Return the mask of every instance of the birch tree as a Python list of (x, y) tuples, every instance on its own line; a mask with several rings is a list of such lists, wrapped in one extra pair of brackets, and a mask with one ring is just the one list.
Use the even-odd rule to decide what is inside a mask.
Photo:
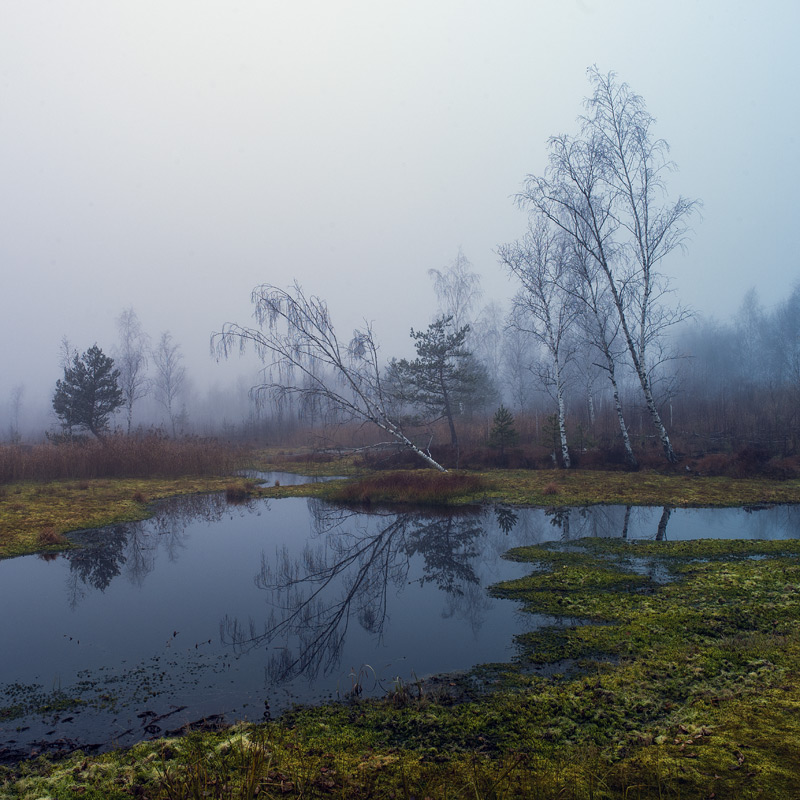
[(450, 265), (442, 271), (432, 268), (427, 272), (433, 280), (439, 307), (438, 317), (452, 317), (452, 329), (459, 330), (471, 324), (471, 313), (482, 296), (480, 275), (472, 271), (472, 265), (459, 247), (457, 255)]
[(250, 345), (265, 364), (262, 373), (263, 383), (254, 389), (255, 395), (265, 395), (279, 403), (287, 397), (299, 398), (301, 405), (318, 403), (335, 409), (343, 421), (357, 421), (374, 425), (385, 433), (397, 444), (410, 450), (436, 469), (446, 471), (427, 451), (419, 447), (406, 435), (395, 411), (396, 401), (383, 380), (383, 369), (371, 324), (355, 330), (349, 341), (343, 343), (337, 336), (325, 301), (315, 296), (307, 296), (296, 282), (289, 291), (267, 284), (256, 287), (251, 296), (255, 309), (256, 328), (226, 322), (221, 331), (212, 335), (212, 347), (219, 357), (228, 357), (236, 348), (243, 352)]
[(182, 363), (183, 357), (179, 344), (175, 342), (171, 334), (166, 330), (161, 336), (158, 344), (152, 354), (155, 371), (153, 383), (155, 398), (164, 409), (170, 421), (172, 435), (176, 436), (176, 422), (180, 415), (177, 409), (177, 405), (185, 383), (186, 371)]
[(541, 375), (547, 387), (552, 389), (557, 406), (558, 425), (563, 467), (569, 469), (571, 464), (566, 432), (565, 390), (567, 381), (566, 369), (574, 350), (574, 342), (570, 338), (570, 330), (577, 317), (578, 307), (565, 285), (569, 279), (569, 241), (543, 218), (531, 225), (523, 240), (501, 246), (498, 251), (502, 263), (521, 282), (522, 289), (513, 300), (512, 324), (530, 334), (544, 349), (548, 357), (548, 362)]
[(9, 435), (9, 441), (13, 444), (17, 444), (21, 441), (20, 426), (20, 416), (22, 405), (22, 400), (24, 393), (24, 384), (18, 384), (11, 389), (10, 396), (10, 412)]
[(621, 356), (619, 345), (620, 323), (610, 296), (610, 291), (595, 261), (589, 258), (585, 250), (577, 250), (571, 263), (576, 278), (570, 283), (580, 303), (582, 327), (587, 342), (600, 358), (595, 363), (607, 376), (612, 388), (612, 395), (620, 433), (628, 466), (632, 469), (638, 469), (638, 462), (633, 451), (623, 411), (617, 374)]
[(144, 332), (135, 310), (130, 307), (123, 311), (117, 319), (117, 324), (119, 335), (119, 344), (115, 354), (115, 363), (120, 372), (119, 381), (123, 394), (127, 420), (127, 434), (131, 431), (134, 402), (148, 394), (150, 384), (146, 375), (148, 344), (148, 337)]
[(507, 324), (503, 332), (501, 366), (502, 383), (508, 394), (514, 408), (519, 412), (528, 411), (531, 407), (531, 395), (533, 391), (533, 376), (530, 369), (532, 358), (531, 346), (528, 335), (511, 324)]
[(586, 114), (581, 117), (578, 136), (558, 135), (549, 140), (549, 165), (543, 176), (528, 176), (518, 200), (522, 206), (554, 223), (596, 262), (607, 282), (628, 354), (642, 390), (647, 408), (668, 462), (677, 462), (670, 438), (657, 408), (651, 381), (650, 347), (666, 328), (686, 317), (684, 311), (664, 304), (668, 281), (658, 268), (665, 257), (686, 242), (689, 219), (698, 202), (679, 197), (674, 203), (665, 199), (665, 175), (675, 167), (668, 158), (669, 144), (653, 135), (654, 119), (647, 110), (644, 101), (611, 73), (603, 75), (595, 67), (588, 71), (594, 94), (586, 100)]

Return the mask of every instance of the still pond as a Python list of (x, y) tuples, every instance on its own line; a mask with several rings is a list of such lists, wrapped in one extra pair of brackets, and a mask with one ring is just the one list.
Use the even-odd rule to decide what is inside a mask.
[(530, 567), (502, 559), (508, 548), (553, 540), (600, 536), (672, 540), (711, 537), (766, 539), (800, 537), (800, 511), (795, 507), (756, 509), (671, 509), (610, 506), (558, 510), (486, 507), (449, 512), (413, 511), (354, 512), (300, 497), (230, 505), (221, 494), (178, 498), (161, 504), (151, 520), (72, 534), (82, 547), (60, 553), (0, 560), (0, 761), (45, 752), (108, 748), (163, 735), (200, 720), (262, 720), (292, 705), (347, 697), (349, 693), (383, 694), (397, 684), (438, 673), (466, 670), (477, 664), (513, 660), (515, 635), (544, 625), (569, 624), (567, 620), (521, 613), (513, 602), (489, 597), (489, 585), (525, 574)]

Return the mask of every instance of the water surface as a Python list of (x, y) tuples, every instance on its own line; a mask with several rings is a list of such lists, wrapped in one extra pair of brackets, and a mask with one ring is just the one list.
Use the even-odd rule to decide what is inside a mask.
[[(352, 690), (381, 695), (396, 682), (514, 658), (514, 635), (541, 625), (565, 622), (518, 612), (514, 602), (488, 597), (487, 586), (526, 573), (528, 567), (502, 559), (508, 548), (555, 539), (607, 536), (669, 540), (713, 537), (770, 539), (800, 536), (800, 513), (792, 506), (756, 510), (658, 509), (599, 506), (586, 509), (540, 509), (482, 508), (442, 514), (428, 511), (355, 513), (314, 500), (294, 498), (229, 505), (221, 495), (177, 498), (163, 504), (154, 519), (73, 534), (83, 546), (68, 552), (0, 561), (0, 602), (7, 612), (0, 617), (0, 708), (17, 706), (20, 714), (0, 720), (0, 758), (47, 748), (123, 745), (171, 731), (203, 718), (261, 719), (290, 705), (346, 696)], [(60, 709), (32, 710), (55, 699)]]

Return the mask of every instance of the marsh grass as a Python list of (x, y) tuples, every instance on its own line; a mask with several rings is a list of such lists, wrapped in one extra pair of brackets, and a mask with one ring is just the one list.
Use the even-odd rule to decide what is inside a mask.
[[(557, 543), (514, 551), (511, 556), (536, 568), (529, 577), (497, 586), (496, 594), (517, 600), (526, 611), (563, 618), (565, 625), (521, 637), (519, 660), (484, 671), (490, 691), (459, 703), (395, 688), (397, 697), (295, 710), (275, 722), (153, 742), (99, 756), (77, 755), (59, 762), (42, 759), (0, 769), (0, 797), (28, 799), (243, 797), (330, 798), (563, 798), (567, 800), (794, 798), (800, 777), (800, 541), (647, 542), (592, 539), (562, 549)], [(734, 505), (746, 502), (798, 502), (798, 481), (775, 484), (760, 480), (708, 479), (672, 475), (539, 471), (442, 475), (471, 481), (440, 485), (437, 502), (466, 502), (484, 498), (552, 505), (597, 502), (685, 505)], [(1, 542), (9, 530), (34, 538), (49, 525), (56, 531), (146, 514), (135, 494), (153, 498), (189, 491), (226, 490), (232, 479), (96, 480), (74, 479), (51, 484), (17, 483), (0, 498)], [(351, 484), (368, 489), (360, 503), (395, 499), (419, 504), (438, 474), (416, 470), (424, 484), (385, 472), (380, 482)], [(537, 673), (534, 665), (559, 665), (568, 661), (577, 667), (570, 675)], [(301, 494), (341, 489), (341, 485), (279, 488)], [(559, 494), (547, 495), (546, 487), (557, 481)], [(671, 578), (662, 585), (651, 576), (664, 573)]]
[(58, 546), (63, 546), (68, 544), (68, 540), (63, 534), (59, 532), (52, 526), (48, 526), (39, 531), (37, 538), (38, 544), (43, 547)]
[(245, 503), (254, 496), (257, 486), (255, 482), (247, 480), (234, 484), (230, 484), (225, 487), (225, 496), (228, 503), (235, 504), (240, 504)]
[(9, 491), (8, 499), (0, 504), (0, 558), (40, 551), (45, 544), (39, 540), (39, 532), (51, 528), (58, 536), (74, 530), (101, 526), (117, 522), (124, 522), (144, 519), (152, 513), (151, 503), (170, 496), (205, 492), (222, 491), (231, 483), (230, 477), (189, 477), (158, 479), (114, 479), (86, 481), (65, 481), (46, 483), (29, 482), (16, 484)]
[(476, 497), (487, 488), (488, 484), (482, 477), (472, 474), (452, 472), (442, 473), (432, 470), (403, 470), (399, 471), (377, 473), (336, 485), (328, 494), (329, 499), (347, 503), (369, 504), (374, 503), (396, 503), (416, 505), (444, 505)]
[(242, 464), (243, 454), (240, 449), (214, 439), (189, 438), (173, 439), (156, 434), (138, 436), (113, 435), (100, 441), (90, 440), (69, 441), (56, 444), (51, 442), (34, 445), (0, 445), (0, 484), (29, 481), (78, 480), (80, 489), (87, 489), (89, 480), (107, 478), (203, 476), (229, 474)]
[[(472, 474), (483, 479), (487, 485), (483, 498), (490, 502), (550, 506), (576, 506), (596, 504), (645, 505), (686, 507), (737, 506), (766, 503), (800, 503), (800, 480), (794, 479), (777, 482), (764, 478), (703, 477), (687, 474), (665, 474), (643, 470), (633, 473), (586, 470), (493, 470)], [(557, 487), (557, 494), (551, 494), (550, 485)]]

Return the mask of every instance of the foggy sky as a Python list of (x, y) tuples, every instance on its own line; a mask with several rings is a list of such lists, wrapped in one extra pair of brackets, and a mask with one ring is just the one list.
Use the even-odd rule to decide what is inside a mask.
[(345, 334), (364, 317), (372, 321), (386, 354), (409, 355), (408, 329), (426, 326), (436, 305), (427, 269), (446, 267), (461, 247), (483, 279), (488, 299), (507, 300), (514, 288), (497, 265), (494, 248), (523, 234), (526, 219), (511, 200), (526, 174), (543, 172), (548, 135), (574, 131), (588, 87), (587, 66), (614, 71), (644, 98), (681, 171), (669, 176), (670, 195), (703, 199), (704, 208), (686, 255), (674, 254), (665, 265), (682, 301), (705, 313), (727, 318), (753, 284), (767, 307), (779, 301), (800, 275), (792, 234), (797, 225), (799, 164), (796, 44), (800, 7), (794, 0), (754, 3), (684, 0), (667, 4), (634, 0), (405, 0), (311, 0), (243, 2), (138, 2), (3, 0), (0, 30), (0, 262), (3, 271), (0, 292), (0, 408), (14, 385), (26, 385), (26, 402), (48, 405), (59, 371), (59, 341), (64, 334), (81, 352), (96, 342), (108, 353), (116, 341), (115, 318), (131, 305), (154, 340), (167, 328), (184, 349), (190, 374), (197, 383), (229, 380), (233, 369), (218, 367), (209, 356), (209, 335), (227, 321), (250, 323), (250, 290), (263, 281), (286, 287), (295, 277), (307, 291), (328, 299), (338, 329)]

